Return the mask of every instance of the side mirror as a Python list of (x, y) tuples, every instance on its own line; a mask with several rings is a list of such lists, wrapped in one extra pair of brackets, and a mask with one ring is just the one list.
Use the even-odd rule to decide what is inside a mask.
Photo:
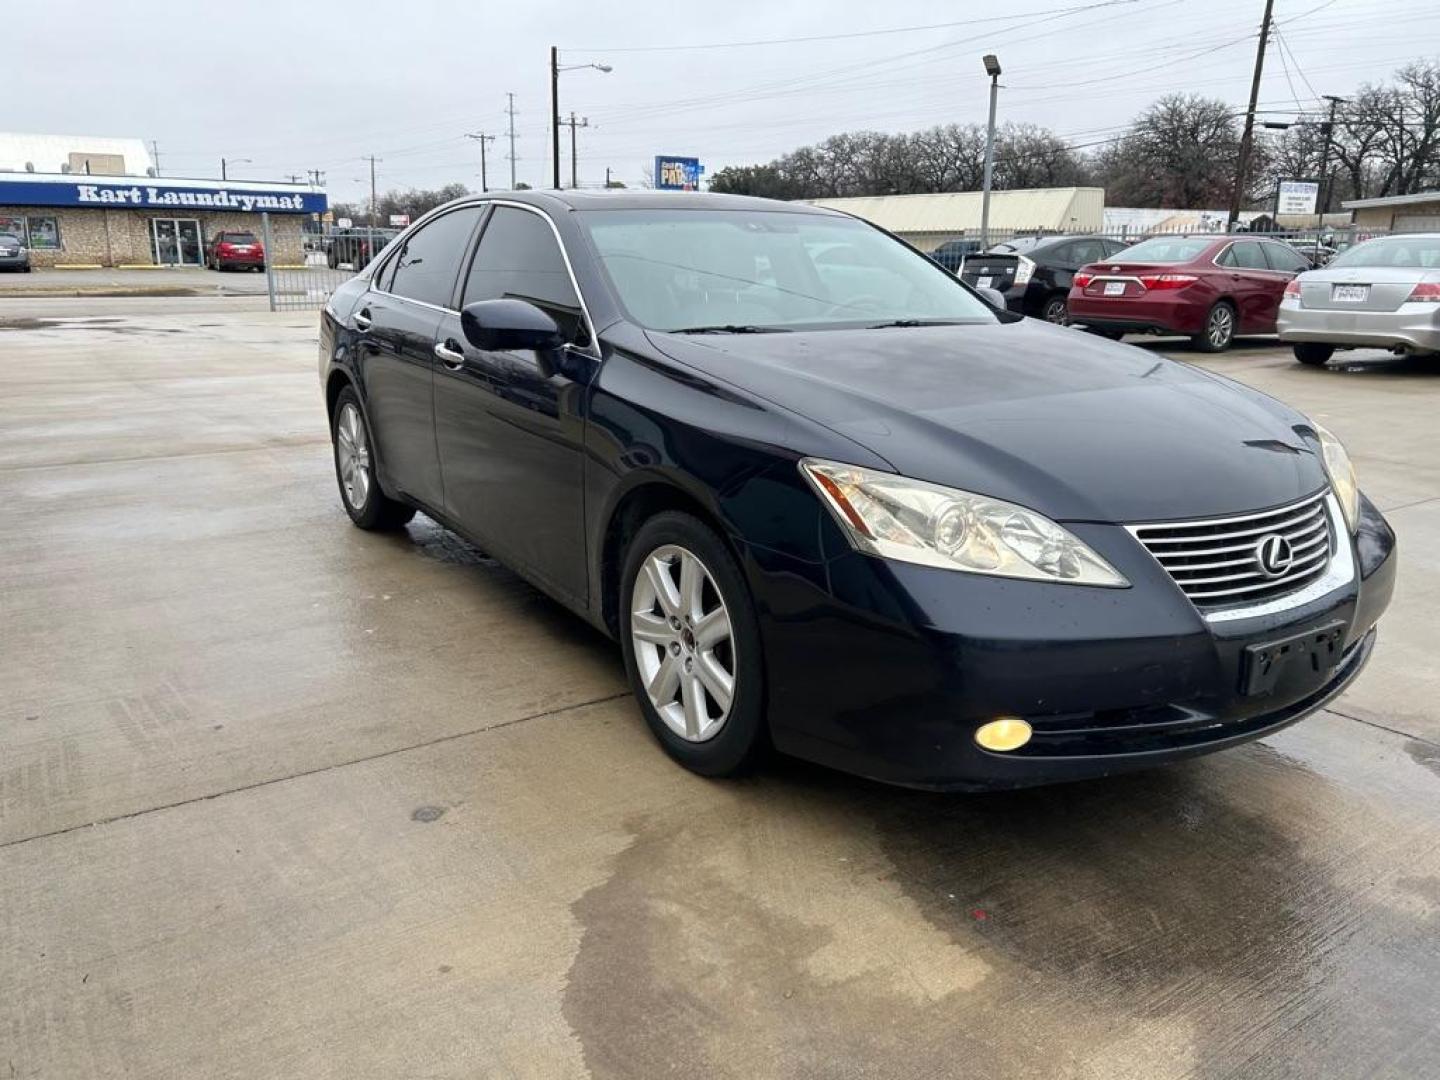
[(461, 326), (466, 340), (477, 349), (491, 351), (535, 350), (543, 366), (548, 365), (550, 355), (563, 346), (565, 339), (555, 320), (531, 302), (515, 299), (496, 299), (474, 302), (465, 306), (461, 314)]
[(999, 291), (990, 287), (977, 287), (976, 292), (992, 307), (1001, 312), (1006, 312), (1008, 308), (1004, 295)]

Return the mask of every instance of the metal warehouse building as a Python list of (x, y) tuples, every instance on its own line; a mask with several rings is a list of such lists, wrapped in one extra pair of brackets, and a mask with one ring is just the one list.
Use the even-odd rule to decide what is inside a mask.
[(1398, 232), (1440, 232), (1440, 191), (1346, 201), (1341, 205), (1354, 213), (1354, 222), (1357, 228), (1391, 230)]
[[(923, 251), (931, 251), (949, 239), (979, 235), (982, 207), (982, 192), (957, 192), (947, 193), (816, 199), (809, 202), (856, 215), (894, 233)], [(1093, 232), (1101, 230), (1104, 207), (1104, 189), (1091, 186), (991, 192), (989, 227), (993, 238), (1026, 232)]]
[(159, 177), (140, 140), (93, 137), (0, 135), (0, 233), (12, 233), (27, 242), (33, 266), (80, 265), (203, 265), (205, 242), (221, 231), (261, 232), (261, 213), (270, 214), (271, 249), (266, 255), (274, 263), (302, 263), (304, 222), (318, 219), (327, 209), (326, 193), (306, 184)]

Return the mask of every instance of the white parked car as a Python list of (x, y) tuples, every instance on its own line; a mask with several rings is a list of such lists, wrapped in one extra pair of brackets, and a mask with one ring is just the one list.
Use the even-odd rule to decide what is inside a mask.
[(1323, 365), (1337, 348), (1384, 348), (1403, 354), (1440, 354), (1440, 234), (1401, 234), (1369, 240), (1341, 253), (1323, 268), (1302, 273), (1288, 284), (1278, 314), (1277, 326), (1280, 340), (1293, 344), (1296, 357), (1301, 363)]

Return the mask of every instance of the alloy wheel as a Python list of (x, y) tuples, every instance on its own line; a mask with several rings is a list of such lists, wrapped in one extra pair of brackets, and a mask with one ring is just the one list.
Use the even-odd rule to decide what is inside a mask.
[(371, 481), (370, 458), (366, 428), (357, 408), (352, 402), (346, 402), (340, 412), (336, 427), (336, 443), (337, 463), (346, 500), (352, 509), (359, 511), (365, 507), (369, 494)]
[(1222, 304), (1212, 309), (1208, 319), (1206, 332), (1210, 345), (1216, 349), (1222, 349), (1227, 345), (1233, 333), (1234, 319), (1233, 313), (1229, 307)]
[(1062, 298), (1054, 298), (1047, 303), (1043, 311), (1043, 316), (1046, 321), (1056, 325), (1069, 325), (1068, 310), (1066, 300)]
[(630, 624), (636, 664), (652, 707), (670, 730), (688, 742), (703, 742), (717, 735), (729, 716), (735, 693), (736, 664), (733, 629), (729, 612), (711, 573), (695, 554), (677, 545), (664, 545), (654, 550), (643, 563), (633, 585)]

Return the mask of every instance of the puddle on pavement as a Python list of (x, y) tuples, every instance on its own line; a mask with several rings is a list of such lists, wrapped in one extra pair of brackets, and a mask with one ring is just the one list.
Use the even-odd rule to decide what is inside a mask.
[(1107, 781), (984, 796), (936, 796), (884, 788), (788, 762), (748, 782), (699, 789), (693, 805), (627, 823), (634, 840), (615, 860), (613, 874), (572, 906), (585, 931), (565, 991), (564, 1012), (595, 1075), (835, 1075), (837, 1061), (876, 1075), (992, 1075), (1244, 1075), (1262, 1061), (1282, 1061), (1296, 1075), (1361, 1074), (1376, 1063), (1418, 1062), (1440, 965), (1435, 908), (1422, 902), (1437, 879), (1434, 868), (1377, 886), (1371, 867), (1403, 862), (1403, 839), (1305, 768), (1261, 745), (1211, 759)]

